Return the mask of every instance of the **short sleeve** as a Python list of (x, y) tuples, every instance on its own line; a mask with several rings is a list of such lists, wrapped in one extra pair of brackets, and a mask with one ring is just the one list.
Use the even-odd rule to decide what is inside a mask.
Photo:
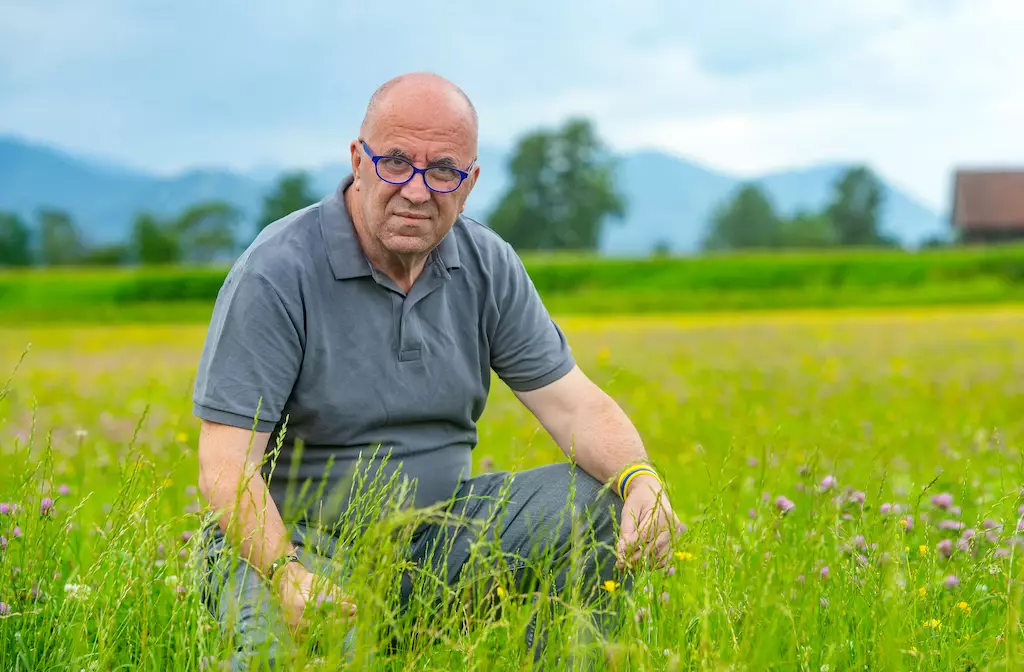
[(211, 421), (248, 429), (254, 427), (259, 432), (270, 432), (281, 418), (285, 404), (295, 384), (303, 356), (303, 339), (300, 332), (301, 322), (293, 318), (284, 299), (263, 275), (241, 266), (232, 270), (218, 295), (198, 367), (193, 399), (195, 416)]
[(491, 366), (495, 372), (512, 390), (522, 392), (541, 388), (569, 373), (576, 366), (566, 337), (550, 316), (522, 262), (511, 246), (506, 243), (502, 267), (495, 270), (496, 298), (499, 316), (491, 342)]

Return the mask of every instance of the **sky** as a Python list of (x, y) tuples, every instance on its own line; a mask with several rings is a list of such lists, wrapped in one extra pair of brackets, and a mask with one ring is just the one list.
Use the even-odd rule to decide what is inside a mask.
[(513, 3), (297, 1), (221, 0), (217, 2), (130, 0), (0, 0), (0, 132), (160, 173), (215, 166), (246, 170), (264, 167), (315, 167), (344, 159), (370, 95), (379, 84), (402, 72), (428, 70), (446, 76), (465, 90), (479, 110), (482, 144), (509, 149), (520, 134), (576, 116), (590, 117), (604, 141), (615, 150), (659, 149), (726, 173), (748, 176), (824, 162), (859, 161), (935, 210), (946, 210), (955, 167), (1024, 166), (1024, 87), (1019, 84), (1024, 67), (1024, 3), (1019, 0), (743, 0), (518, 1)]

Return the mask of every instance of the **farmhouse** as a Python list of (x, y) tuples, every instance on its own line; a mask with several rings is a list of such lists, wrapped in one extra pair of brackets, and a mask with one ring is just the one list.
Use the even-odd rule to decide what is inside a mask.
[(952, 226), (962, 242), (968, 243), (1014, 241), (1024, 241), (1024, 169), (1015, 171), (1007, 170), (958, 170), (955, 176), (952, 214)]

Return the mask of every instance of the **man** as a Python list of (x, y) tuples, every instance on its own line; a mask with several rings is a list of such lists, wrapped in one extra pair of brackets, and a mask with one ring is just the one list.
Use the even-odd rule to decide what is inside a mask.
[[(318, 592), (340, 601), (342, 613), (354, 616), (357, 608), (341, 585), (322, 588), (317, 563), (338, 550), (314, 552), (309, 533), (329, 528), (346, 513), (353, 466), (378, 447), (389, 456), (385, 474), (399, 473), (416, 485), (411, 504), (420, 507), (461, 500), (460, 513), (472, 519), (486, 519), (501, 488), (508, 488), (507, 518), (494, 532), (516, 571), (544, 540), (557, 555), (572, 544), (572, 529), (548, 525), (549, 537), (538, 539), (539, 523), (552, 523), (566, 505), (571, 481), (577, 494), (576, 510), (606, 547), (587, 558), (594, 584), (611, 578), (615, 562), (621, 569), (644, 555), (663, 562), (679, 524), (653, 471), (637, 472), (623, 501), (604, 487), (627, 467), (647, 460), (640, 438), (620, 408), (577, 367), (562, 332), (550, 318), (514, 250), (489, 229), (461, 215), (478, 177), (476, 110), (462, 91), (437, 75), (418, 73), (392, 79), (372, 96), (358, 137), (350, 146), (352, 172), (334, 194), (267, 227), (233, 266), (219, 294), (199, 366), (193, 409), (202, 422), (198, 459), (200, 489), (220, 518), (209, 545), (211, 559), (230, 545), (246, 561), (230, 576), (213, 575), (210, 607), (226, 623), (228, 609), (241, 606), (240, 622), (230, 625), (250, 648), (275, 639), (284, 627), (299, 631)], [(484, 408), (493, 369), (575, 462), (508, 474), (469, 475), (477, 421)], [(445, 525), (423, 524), (408, 549), (413, 560), (438, 559), (449, 584), (457, 580), (469, 554), (469, 534), (456, 531), (446, 551), (437, 557), (438, 539), (452, 531)], [(265, 452), (283, 428), (279, 465), (297, 461), (292, 477), (266, 480)], [(303, 481), (322, 479), (323, 491), (297, 507), (288, 526), (280, 508)], [(270, 595), (279, 597), (280, 611), (251, 606)], [(615, 539), (615, 515), (621, 519), (621, 534)]]

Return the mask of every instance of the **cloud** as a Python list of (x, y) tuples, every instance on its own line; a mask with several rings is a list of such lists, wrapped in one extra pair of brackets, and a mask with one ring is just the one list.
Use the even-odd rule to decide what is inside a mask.
[(682, 154), (723, 170), (744, 174), (828, 160), (864, 160), (935, 207), (945, 207), (950, 171), (958, 162), (1004, 162), (1024, 155), (1024, 135), (1018, 131), (1024, 96), (1012, 83), (1024, 66), (1024, 51), (1018, 46), (1024, 8), (1017, 0), (818, 0), (751, 1), (595, 0), (585, 5), (535, 0), (486, 6), (452, 2), (447, 12), (417, 3), (365, 3), (312, 0), (299, 4), (259, 1), (153, 3), (57, 0), (44, 4), (0, 1), (0, 132), (12, 132), (165, 172), (203, 163), (247, 167), (258, 164), (314, 165), (342, 158), (369, 95), (380, 82), (403, 71), (429, 69), (450, 77), (468, 91), (481, 111), (483, 142), (507, 147), (519, 133), (575, 115), (592, 116), (609, 142), (617, 148), (657, 147)]

